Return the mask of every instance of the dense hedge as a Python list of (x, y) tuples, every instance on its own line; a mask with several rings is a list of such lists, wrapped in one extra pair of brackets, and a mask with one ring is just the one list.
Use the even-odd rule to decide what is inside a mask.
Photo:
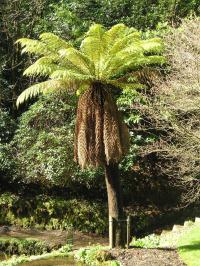
[(20, 226), (24, 228), (33, 227), (40, 229), (65, 229), (73, 227), (73, 229), (82, 231), (83, 232), (94, 232), (99, 234), (104, 233), (107, 229), (107, 209), (102, 203), (96, 202), (90, 202), (86, 200), (79, 200), (75, 199), (65, 200), (58, 198), (52, 198), (45, 196), (40, 195), (34, 198), (27, 198), (18, 196), (8, 193), (3, 193), (0, 198), (0, 224), (5, 225), (15, 225)]

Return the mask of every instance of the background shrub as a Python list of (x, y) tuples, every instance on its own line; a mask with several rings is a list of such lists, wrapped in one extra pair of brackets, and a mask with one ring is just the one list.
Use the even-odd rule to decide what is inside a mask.
[(0, 238), (0, 250), (7, 255), (31, 255), (37, 255), (45, 253), (50, 251), (50, 248), (45, 242), (33, 239), (27, 239), (7, 238)]
[(20, 226), (24, 228), (33, 227), (40, 229), (66, 229), (71, 228), (85, 232), (93, 232), (101, 234), (106, 232), (107, 228), (107, 209), (103, 203), (99, 202), (90, 202), (86, 200), (79, 200), (75, 199), (65, 200), (61, 198), (52, 198), (45, 196), (39, 195), (35, 198), (29, 197), (30, 198), (17, 196), (9, 193), (6, 193), (0, 196), (0, 224), (11, 225), (15, 225)]

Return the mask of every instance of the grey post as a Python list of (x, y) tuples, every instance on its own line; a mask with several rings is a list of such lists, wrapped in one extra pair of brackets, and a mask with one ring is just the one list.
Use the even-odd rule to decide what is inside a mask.
[(109, 216), (109, 246), (110, 248), (114, 248), (114, 220), (112, 216)]
[(127, 248), (129, 248), (130, 238), (130, 216), (127, 216)]

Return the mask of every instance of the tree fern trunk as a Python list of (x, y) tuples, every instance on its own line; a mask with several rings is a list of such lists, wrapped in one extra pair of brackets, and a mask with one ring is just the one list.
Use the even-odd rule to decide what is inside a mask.
[[(122, 195), (119, 176), (118, 164), (113, 164), (105, 165), (105, 177), (107, 190), (108, 202), (109, 216), (110, 216), (115, 219), (114, 220), (113, 234), (114, 236), (114, 247), (124, 247), (125, 245), (125, 237), (124, 222), (117, 222), (118, 220), (123, 219), (124, 219), (122, 203)], [(110, 226), (109, 229), (110, 231)]]

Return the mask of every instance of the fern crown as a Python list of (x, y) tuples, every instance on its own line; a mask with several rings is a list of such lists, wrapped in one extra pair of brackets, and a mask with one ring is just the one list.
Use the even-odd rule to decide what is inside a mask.
[(40, 35), (39, 40), (35, 40), (26, 38), (22, 38), (17, 41), (22, 47), (22, 53), (27, 53), (36, 55), (39, 59), (25, 70), (24, 75), (29, 76), (44, 76), (48, 80), (33, 85), (21, 93), (17, 100), (17, 105), (21, 104), (29, 98), (37, 95), (40, 93), (47, 93), (51, 91), (62, 89), (71, 89), (80, 92), (86, 90), (92, 83), (97, 82), (104, 84), (110, 84), (123, 89), (129, 87), (134, 89), (143, 86), (139, 84), (134, 76), (134, 71), (143, 66), (154, 64), (161, 64), (165, 62), (165, 58), (159, 54), (163, 51), (163, 45), (161, 39), (155, 38), (143, 40), (140, 33), (133, 28), (129, 28), (123, 24), (118, 24), (107, 30), (102, 25), (94, 24), (90, 28), (81, 44), (79, 49), (75, 48), (68, 42), (51, 33), (44, 33)]

